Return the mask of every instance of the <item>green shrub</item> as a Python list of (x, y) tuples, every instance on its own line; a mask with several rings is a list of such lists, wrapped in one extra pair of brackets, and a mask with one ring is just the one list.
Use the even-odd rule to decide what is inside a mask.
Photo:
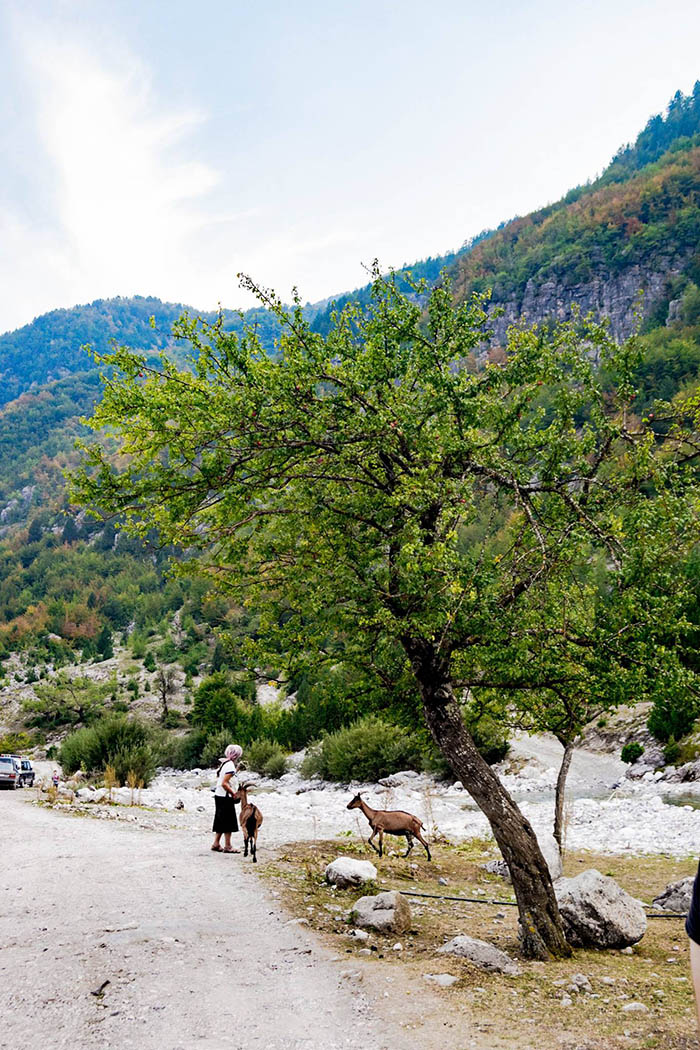
[(165, 729), (173, 729), (181, 727), (186, 722), (181, 712), (171, 709), (170, 708), (161, 723)]
[(9, 732), (0, 736), (0, 753), (21, 753), (35, 746), (37, 742), (37, 734), (30, 734), (21, 730), (20, 732)]
[(267, 777), (277, 779), (287, 772), (287, 758), (282, 748), (277, 742), (266, 739), (256, 739), (246, 746), (244, 754), (244, 759), (246, 767)]
[(180, 655), (180, 651), (172, 640), (169, 637), (159, 648), (157, 651), (157, 657), (161, 663), (170, 664), (175, 663), (178, 659)]
[(677, 741), (690, 732), (699, 713), (699, 706), (695, 697), (691, 695), (688, 690), (681, 693), (671, 693), (655, 700), (647, 722), (647, 727), (660, 742), (668, 742), (672, 737)]
[(146, 786), (152, 778), (156, 767), (155, 735), (152, 728), (136, 719), (130, 720), (122, 714), (104, 718), (90, 727), (78, 730), (65, 738), (60, 750), (59, 759), (65, 771), (69, 774), (81, 769), (91, 775), (102, 773), (108, 765), (113, 767), (120, 784), (125, 784), (129, 773), (133, 772)]
[(621, 751), (621, 760), (626, 763), (631, 764), (633, 763), (643, 754), (644, 748), (638, 741), (633, 741), (624, 745)]
[(203, 764), (202, 759), (202, 753), (208, 740), (205, 732), (201, 730), (194, 730), (183, 736), (166, 735), (157, 752), (157, 759), (158, 765), (165, 766), (176, 769), (192, 769)]
[(218, 766), (224, 755), (225, 748), (232, 742), (231, 733), (225, 729), (212, 734), (208, 735), (201, 754), (201, 763), (203, 768), (212, 768)]
[(145, 669), (151, 672), (156, 671), (156, 664), (155, 659), (153, 653), (149, 651), (146, 654), (143, 660), (143, 665)]
[(672, 735), (663, 750), (665, 763), (668, 765), (673, 765), (677, 763), (681, 754), (681, 747), (675, 740)]
[(346, 727), (323, 737), (317, 747), (311, 748), (302, 765), (302, 775), (307, 777), (317, 773), (325, 779), (348, 782), (352, 780), (373, 781), (403, 769), (420, 770), (423, 766), (420, 744), (416, 736), (375, 716), (367, 716)]
[(128, 644), (132, 655), (135, 659), (143, 659), (147, 654), (147, 645), (146, 640), (142, 633), (138, 631), (134, 631), (129, 638)]

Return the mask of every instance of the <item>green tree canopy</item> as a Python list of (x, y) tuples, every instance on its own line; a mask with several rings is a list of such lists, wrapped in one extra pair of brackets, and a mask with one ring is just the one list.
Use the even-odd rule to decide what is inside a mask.
[[(271, 294), (255, 289), (281, 322), (276, 354), (266, 354), (252, 329), (239, 338), (216, 325), (183, 320), (175, 332), (194, 348), (188, 371), (163, 358), (157, 370), (125, 348), (107, 358), (115, 369), (92, 423), (116, 432), (120, 454), (119, 469), (99, 443), (85, 449), (85, 466), (75, 480), (75, 496), (98, 512), (123, 515), (131, 531), (159, 530), (162, 540), (197, 552), (180, 570), (205, 574), (238, 602), (260, 612), (259, 634), (247, 651), (252, 667), (284, 660), (290, 673), (339, 658), (380, 672), (391, 665), (411, 675), (430, 731), (446, 759), (484, 811), (511, 871), (520, 909), (523, 949), (534, 956), (568, 952), (548, 872), (531, 828), (474, 745), (461, 712), (465, 690), (507, 689), (513, 670), (507, 660), (526, 620), (539, 630), (534, 612), (547, 590), (599, 573), (603, 593), (641, 591), (645, 569), (684, 547), (695, 526), (679, 434), (670, 438), (632, 415), (632, 375), (638, 359), (634, 342), (618, 349), (600, 325), (579, 320), (548, 330), (514, 329), (500, 364), (479, 357), (487, 322), (482, 297), (454, 308), (448, 285), (436, 288), (424, 307), (377, 274), (370, 310), (344, 309), (325, 338), (309, 330), (299, 305), (289, 314)], [(534, 660), (529, 685), (547, 688), (541, 672), (560, 674), (560, 667)], [(517, 641), (519, 689), (527, 661), (524, 647)], [(604, 388), (596, 363), (601, 361), (609, 378)]]

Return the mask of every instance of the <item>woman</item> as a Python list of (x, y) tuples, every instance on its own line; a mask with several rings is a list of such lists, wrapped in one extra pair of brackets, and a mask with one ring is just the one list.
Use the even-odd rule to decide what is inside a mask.
[[(238, 789), (237, 767), (242, 755), (242, 748), (238, 745), (229, 745), (225, 751), (225, 758), (218, 770), (217, 781), (214, 793), (215, 807), (215, 815), (213, 825), (214, 841), (211, 847), (211, 851), (231, 853), (236, 852), (231, 846), (231, 834), (238, 831), (238, 823), (236, 814), (234, 797)], [(224, 847), (220, 846), (222, 834), (224, 838)]]

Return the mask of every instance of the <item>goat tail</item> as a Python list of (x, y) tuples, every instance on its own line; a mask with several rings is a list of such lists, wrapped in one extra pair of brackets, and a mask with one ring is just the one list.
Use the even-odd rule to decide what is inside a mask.
[(250, 838), (254, 836), (256, 827), (256, 820), (255, 813), (251, 813), (246, 820), (245, 824), (247, 835)]

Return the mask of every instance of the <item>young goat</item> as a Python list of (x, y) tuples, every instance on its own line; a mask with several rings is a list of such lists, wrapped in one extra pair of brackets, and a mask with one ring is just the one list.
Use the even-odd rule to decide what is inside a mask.
[(249, 844), (253, 862), (257, 863), (257, 838), (259, 829), (263, 821), (263, 817), (258, 807), (249, 801), (247, 797), (247, 790), (251, 784), (243, 784), (239, 788), (234, 797), (241, 801), (240, 822), (244, 840), (244, 856), (248, 856)]
[[(429, 847), (422, 835), (423, 824), (418, 818), (405, 811), (393, 810), (372, 810), (358, 793), (348, 805), (347, 809), (360, 808), (366, 817), (372, 829), (372, 834), (368, 840), (369, 845), (381, 856), (383, 855), (383, 838), (385, 833), (400, 836), (404, 836), (407, 840), (407, 850), (404, 856), (408, 856), (413, 848), (413, 838), (417, 838), (423, 845), (426, 850), (428, 861), (432, 860)], [(373, 840), (379, 835), (379, 849), (375, 846)]]

